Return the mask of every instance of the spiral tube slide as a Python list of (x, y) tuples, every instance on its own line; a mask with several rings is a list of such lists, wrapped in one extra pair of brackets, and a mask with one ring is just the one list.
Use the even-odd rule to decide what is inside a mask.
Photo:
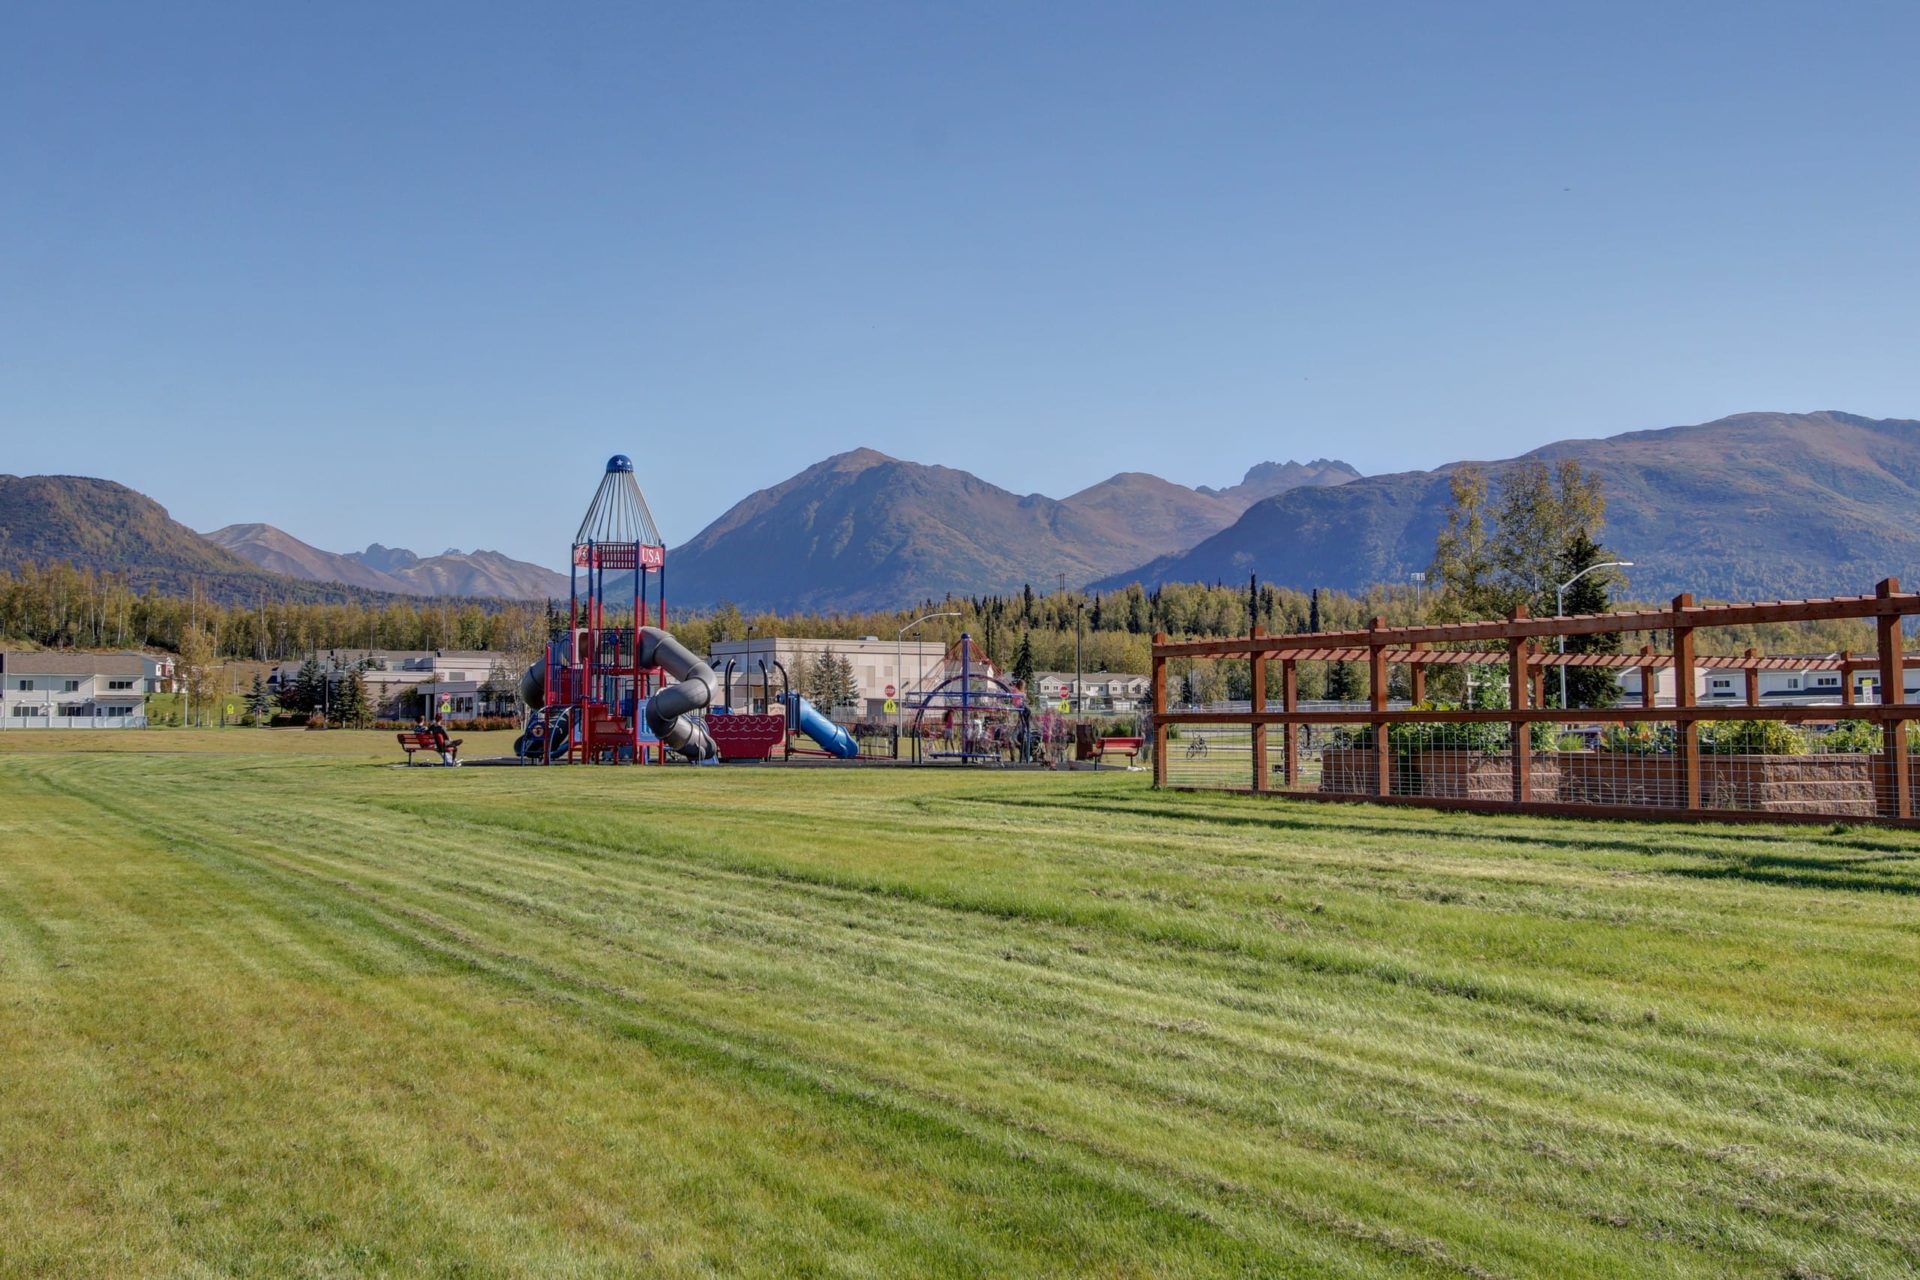
[[(641, 627), (638, 640), (638, 663), (642, 668), (660, 667), (677, 682), (646, 701), (646, 724), (665, 747), (696, 763), (718, 758), (718, 748), (701, 723), (689, 715), (711, 705), (718, 680), (713, 670), (669, 633), (656, 627)], [(530, 666), (520, 680), (519, 695), (528, 708), (538, 709), (543, 705), (547, 663), (543, 660)]]
[(639, 633), (638, 660), (642, 668), (659, 666), (678, 682), (647, 700), (646, 722), (665, 747), (695, 762), (718, 759), (718, 747), (700, 722), (688, 716), (711, 705), (718, 678), (710, 666), (664, 630), (642, 626)]
[(780, 694), (779, 699), (792, 709), (797, 727), (830, 754), (843, 759), (855, 758), (858, 754), (857, 740), (845, 730), (834, 724), (805, 698), (797, 693)]

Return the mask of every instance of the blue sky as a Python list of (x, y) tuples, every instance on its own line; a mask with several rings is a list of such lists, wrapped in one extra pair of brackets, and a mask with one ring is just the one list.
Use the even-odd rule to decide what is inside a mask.
[(629, 452), (669, 541), (683, 541), (739, 498), (833, 452), (864, 445), (1058, 497), (1124, 468), (1222, 485), (1259, 459), (1337, 455), (1370, 472), (1511, 454), (1553, 439), (1663, 426), (1762, 408), (1920, 417), (1920, 78), (1920, 5), (1185, 4), (330, 5), (19, 3), (0, 20), (0, 471), (101, 474), (149, 492), (195, 528), (264, 519), (319, 545), (487, 546), (556, 565), (608, 453)]

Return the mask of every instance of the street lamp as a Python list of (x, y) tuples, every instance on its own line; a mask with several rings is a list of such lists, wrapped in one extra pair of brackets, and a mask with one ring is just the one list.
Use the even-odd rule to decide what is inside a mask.
[[(926, 621), (942, 618), (954, 618), (963, 616), (958, 612), (948, 611), (931, 613), (915, 619), (899, 629), (896, 638), (896, 680), (900, 696), (896, 703), (896, 735), (904, 726), (904, 712), (905, 690), (903, 652), (903, 643), (904, 633)], [(924, 678), (924, 668), (922, 668), (922, 682)]]
[[(1565, 616), (1565, 594), (1568, 588), (1581, 578), (1594, 571), (1616, 567), (1633, 567), (1634, 562), (1624, 561), (1595, 563), (1580, 571), (1556, 588), (1556, 616)], [(1563, 661), (1559, 667), (1559, 687), (1562, 710), (1567, 709), (1567, 668)], [(1564, 656), (1566, 639), (1564, 633), (1558, 637), (1558, 651)]]
[(1084, 600), (1077, 600), (1075, 604), (1076, 616), (1076, 676), (1074, 690), (1074, 712), (1076, 716), (1083, 714), (1083, 688), (1082, 629), (1081, 624)]

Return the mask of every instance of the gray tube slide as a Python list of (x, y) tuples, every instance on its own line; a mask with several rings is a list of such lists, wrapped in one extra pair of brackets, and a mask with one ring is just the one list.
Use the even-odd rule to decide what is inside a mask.
[[(709, 707), (718, 680), (711, 667), (664, 630), (644, 626), (639, 635), (639, 666), (663, 668), (677, 682), (649, 699), (646, 714), (648, 726), (666, 748), (696, 762), (718, 758), (717, 746), (699, 722), (688, 718), (689, 713)], [(545, 659), (531, 665), (520, 680), (519, 695), (528, 708), (539, 708), (544, 700)]]
[(639, 633), (638, 656), (640, 667), (660, 667), (677, 682), (649, 699), (646, 714), (647, 724), (665, 746), (694, 762), (718, 758), (717, 745), (699, 722), (687, 717), (690, 713), (710, 706), (718, 679), (711, 667), (664, 630), (642, 626)]

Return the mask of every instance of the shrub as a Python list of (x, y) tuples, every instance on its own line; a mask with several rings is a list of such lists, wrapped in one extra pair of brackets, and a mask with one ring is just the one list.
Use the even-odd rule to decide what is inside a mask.
[(1705, 722), (1699, 727), (1701, 751), (1716, 754), (1796, 755), (1807, 753), (1808, 747), (1805, 735), (1787, 723), (1770, 720), (1743, 720), (1720, 722)]
[(1818, 738), (1817, 745), (1821, 751), (1835, 753), (1863, 753), (1876, 752), (1882, 749), (1883, 739), (1882, 731), (1876, 724), (1862, 720), (1845, 720), (1839, 722), (1829, 731)]
[(1610, 725), (1603, 731), (1599, 745), (1599, 751), (1636, 755), (1664, 754), (1673, 750), (1676, 735), (1672, 725), (1651, 725), (1644, 723)]

